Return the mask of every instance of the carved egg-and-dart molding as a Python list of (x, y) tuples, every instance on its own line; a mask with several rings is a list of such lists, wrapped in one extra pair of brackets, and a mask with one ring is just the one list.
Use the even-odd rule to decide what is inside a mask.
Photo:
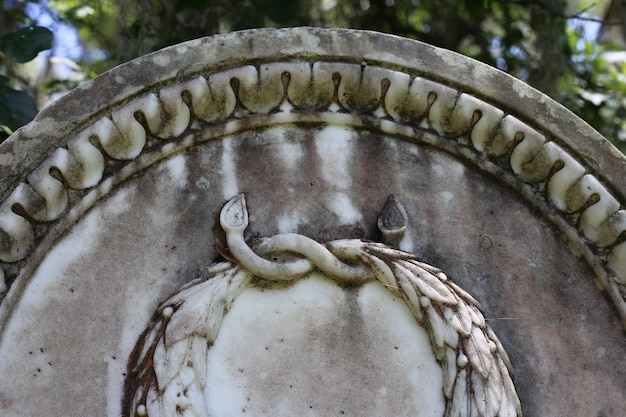
[(389, 69), (377, 62), (352, 64), (344, 62), (302, 61), (267, 62), (204, 73), (193, 67), (193, 75), (180, 76), (155, 90), (132, 96), (119, 105), (114, 105), (63, 140), (64, 144), (33, 169), (7, 196), (0, 207), (0, 227), (3, 236), (0, 257), (10, 274), (9, 283), (19, 271), (20, 262), (31, 254), (37, 245), (61, 219), (66, 221), (77, 218), (118, 184), (151, 165), (205, 141), (265, 126), (295, 123), (345, 125), (357, 129), (373, 130), (434, 146), (459, 157), (508, 183), (553, 223), (593, 268), (598, 285), (607, 292), (624, 321), (626, 317), (626, 243), (620, 238), (626, 229), (626, 212), (618, 196), (597, 177), (585, 156), (568, 149), (551, 131), (543, 132), (520, 120), (516, 115), (465, 91), (405, 70)]

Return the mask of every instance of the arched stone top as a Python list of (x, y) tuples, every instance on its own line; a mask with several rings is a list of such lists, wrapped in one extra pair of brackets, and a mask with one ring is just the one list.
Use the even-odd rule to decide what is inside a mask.
[[(0, 230), (0, 259), (9, 285), (18, 277), (29, 256), (43, 256), (45, 246), (115, 186), (142, 169), (197, 144), (242, 131), (278, 124), (348, 125), (357, 130), (375, 130), (406, 140), (427, 144), (451, 154), (504, 181), (556, 226), (571, 246), (584, 257), (595, 273), (598, 284), (608, 294), (626, 324), (626, 244), (621, 237), (626, 229), (625, 193), (626, 176), (610, 174), (624, 172), (626, 160), (612, 145), (576, 116), (538, 91), (501, 72), (458, 54), (393, 36), (364, 32), (302, 28), (298, 29), (248, 31), (192, 41), (151, 54), (114, 69), (87, 83), (41, 112), (32, 123), (18, 131), (0, 147)], [(10, 289), (16, 297), (22, 282)]]
[[(338, 29), (297, 28), (293, 29), (261, 29), (237, 32), (185, 42), (136, 59), (126, 64), (121, 65), (82, 85), (55, 104), (41, 111), (34, 121), (17, 132), (9, 142), (20, 140), (19, 150), (5, 145), (1, 151), (4, 156), (1, 162), (0, 195), (5, 196), (14, 186), (15, 179), (32, 170), (46, 151), (63, 144), (69, 135), (76, 132), (113, 107), (127, 101), (131, 98), (188, 75), (199, 74), (237, 66), (242, 63), (300, 59), (305, 61), (328, 60), (352, 61), (358, 64), (364, 62), (402, 71), (414, 76), (420, 75), (476, 96), (530, 124), (535, 128), (550, 135), (551, 139), (563, 141), (595, 170), (601, 165), (605, 176), (607, 167), (624, 168), (626, 163), (622, 155), (591, 127), (568, 110), (537, 90), (503, 72), (456, 53), (400, 37), (373, 32)], [(606, 178), (618, 191), (626, 188), (626, 179), (618, 176)], [(44, 136), (45, 131), (45, 144), (39, 143)]]

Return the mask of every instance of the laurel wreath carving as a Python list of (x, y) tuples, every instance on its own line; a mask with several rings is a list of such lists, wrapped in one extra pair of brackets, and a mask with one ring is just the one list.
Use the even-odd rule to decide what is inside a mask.
[[(223, 318), (243, 289), (247, 287), (252, 278), (297, 280), (316, 269), (339, 282), (362, 283), (377, 280), (395, 295), (404, 300), (418, 323), (426, 329), (437, 361), (441, 367), (443, 378), (443, 394), (446, 404), (445, 417), (517, 417), (522, 415), (520, 404), (510, 373), (511, 366), (505, 350), (485, 320), (478, 302), (470, 295), (451, 281), (441, 270), (419, 261), (413, 255), (380, 243), (357, 240), (339, 240), (322, 245), (301, 235), (278, 235), (264, 240), (253, 250), (242, 255), (236, 241), (243, 238), (242, 230), (248, 225), (244, 196), (237, 196), (223, 208), (221, 220), (229, 241), (229, 248), (239, 264), (225, 262), (212, 265), (205, 276), (189, 283), (166, 300), (158, 309), (158, 316), (136, 347), (135, 359), (130, 362), (126, 390), (125, 416), (208, 416), (206, 400), (204, 396), (207, 354), (218, 334)], [(291, 270), (281, 269), (283, 264), (274, 264), (266, 258), (278, 251), (302, 255), (298, 267)], [(266, 277), (264, 268), (276, 268), (284, 273)]]

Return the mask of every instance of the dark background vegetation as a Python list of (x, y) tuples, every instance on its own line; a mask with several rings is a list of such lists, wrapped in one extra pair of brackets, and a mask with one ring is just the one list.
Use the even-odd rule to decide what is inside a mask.
[[(620, 148), (626, 151), (626, 75), (623, 54), (623, 20), (624, 0), (603, 1), (529, 0), (92, 0), (46, 0), (34, 1), (0, 0), (0, 140), (33, 118), (40, 107), (82, 82), (116, 65), (157, 49), (194, 38), (247, 28), (305, 26), (358, 28), (396, 34), (459, 52), (505, 71), (546, 93), (582, 117)], [(65, 54), (63, 49), (68, 37), (77, 37), (77, 44)]]

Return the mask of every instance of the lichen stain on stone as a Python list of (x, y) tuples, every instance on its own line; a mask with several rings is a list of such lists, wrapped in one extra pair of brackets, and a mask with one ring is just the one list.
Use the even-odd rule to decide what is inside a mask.
[(338, 218), (340, 224), (355, 224), (362, 220), (363, 217), (361, 213), (354, 205), (349, 195), (344, 192), (338, 192), (328, 199), (328, 206)]
[(171, 64), (171, 60), (170, 56), (164, 53), (162, 54), (158, 54), (153, 57), (152, 61), (157, 65), (163, 67), (169, 66)]
[(305, 152), (305, 151), (298, 138), (298, 132), (293, 129), (281, 129), (282, 137), (284, 141), (278, 149), (278, 153), (281, 161), (287, 170), (294, 173), (298, 170)]
[(221, 161), (222, 166), (221, 167), (220, 173), (222, 177), (222, 194), (225, 200), (227, 200), (231, 198), (239, 192), (239, 189), (237, 175), (237, 168), (236, 166), (232, 143), (232, 137), (222, 139), (222, 143), (223, 147)]
[(298, 212), (293, 212), (289, 213), (286, 213), (280, 216), (277, 221), (277, 227), (279, 233), (296, 233), (298, 230), (298, 226), (307, 222), (307, 219), (301, 218), (302, 214)]
[(439, 193), (441, 197), (445, 202), (448, 202), (452, 200), (455, 196), (454, 193), (453, 193), (449, 191), (443, 191)]
[(341, 224), (351, 224), (360, 221), (363, 216), (352, 201), (351, 197), (347, 192), (352, 185), (353, 175), (352, 171), (356, 163), (353, 150), (355, 143), (356, 133), (340, 127), (330, 126), (320, 130), (315, 138), (315, 148), (321, 176), (328, 188), (328, 194), (325, 198), (324, 204), (339, 220)]
[(323, 179), (330, 185), (342, 190), (347, 189), (351, 185), (350, 165), (353, 160), (353, 151), (355, 132), (340, 127), (330, 126), (319, 131), (315, 139), (315, 144), (316, 152), (319, 157)]
[(200, 189), (208, 189), (211, 185), (210, 181), (207, 178), (203, 176), (201, 176), (195, 183), (196, 187)]
[(174, 50), (179, 54), (181, 55), (185, 54), (188, 50), (189, 49), (187, 46), (183, 45), (177, 45)]
[(181, 189), (187, 187), (188, 183), (187, 178), (189, 174), (188, 170), (186, 166), (186, 160), (185, 156), (181, 154), (171, 158), (167, 160), (162, 164), (161, 169), (169, 178), (174, 185)]

